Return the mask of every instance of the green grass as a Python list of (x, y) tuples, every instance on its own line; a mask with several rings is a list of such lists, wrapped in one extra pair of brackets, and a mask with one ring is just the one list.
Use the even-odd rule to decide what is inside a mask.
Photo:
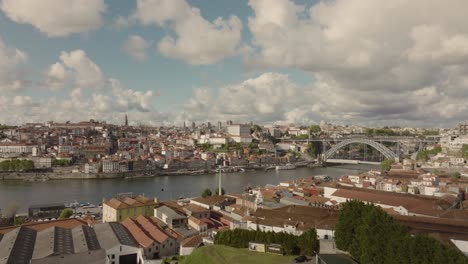
[(277, 264), (282, 264), (291, 263), (294, 257), (292, 256), (283, 256), (272, 254), (267, 253), (253, 252), (243, 248), (242, 249), (218, 245), (213, 246), (206, 246), (196, 249), (191, 255), (186, 257), (183, 261), (179, 262), (183, 264), (251, 264), (260, 263)]

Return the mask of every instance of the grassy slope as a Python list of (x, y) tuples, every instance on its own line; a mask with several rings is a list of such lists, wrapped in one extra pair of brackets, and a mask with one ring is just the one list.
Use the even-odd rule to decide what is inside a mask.
[(291, 263), (291, 260), (295, 257), (287, 256), (280, 256), (272, 254), (255, 252), (250, 251), (247, 249), (241, 249), (224, 246), (215, 245), (217, 246), (207, 246), (196, 249), (191, 255), (186, 257), (181, 263), (184, 264), (217, 264), (221, 263), (226, 264), (250, 264), (259, 263), (280, 264)]

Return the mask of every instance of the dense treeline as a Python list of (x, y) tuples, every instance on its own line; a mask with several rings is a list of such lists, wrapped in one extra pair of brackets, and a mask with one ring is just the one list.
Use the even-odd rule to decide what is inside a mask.
[(417, 157), (416, 156), (417, 160), (419, 160), (428, 161), (431, 155), (436, 155), (442, 151), (441, 147), (439, 146), (437, 146), (430, 150), (426, 150), (418, 152)]
[(413, 236), (409, 233), (407, 227), (403, 225), (395, 223), (389, 215), (379, 207), (361, 202), (357, 201), (352, 201), (344, 204), (339, 217), (335, 232), (336, 244), (339, 249), (347, 251), (360, 263), (364, 264), (369, 263), (468, 263), (468, 260), (459, 251), (454, 248), (446, 246), (434, 239), (429, 237), (419, 235)]
[(365, 130), (365, 134), (368, 136), (410, 136), (414, 135), (410, 132), (408, 131), (396, 131), (390, 128), (369, 128)]
[(59, 160), (55, 159), (52, 162), (52, 166), (59, 166), (61, 167), (70, 165), (70, 162), (69, 161), (64, 159), (62, 160), (63, 159)]
[(306, 255), (314, 255), (314, 252), (318, 250), (318, 244), (316, 229), (311, 229), (305, 232), (300, 236), (291, 235), (283, 232), (279, 233), (272, 232), (256, 231), (240, 229), (235, 229), (233, 230), (223, 231), (217, 233), (214, 239), (214, 243), (217, 244), (240, 248), (248, 248), (249, 242), (264, 243), (268, 244), (273, 243), (282, 245), (284, 254), (291, 255), (295, 255), (299, 254)]
[(30, 160), (20, 160), (14, 159), (16, 160), (7, 160), (0, 162), (0, 171), (23, 171), (30, 170), (34, 169), (34, 163)]

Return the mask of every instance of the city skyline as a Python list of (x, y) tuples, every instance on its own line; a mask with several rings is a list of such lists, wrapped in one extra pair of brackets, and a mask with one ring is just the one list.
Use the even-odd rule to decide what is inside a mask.
[(333, 123), (378, 126), (392, 125), (426, 127), (452, 127), (466, 119), (468, 92), (468, 22), (464, 12), (467, 4), (462, 1), (400, 1), (396, 2), (353, 0), (323, 1), (257, 0), (229, 1), (143, 0), (120, 3), (102, 0), (86, 1), (74, 0), (65, 4), (61, 1), (0, 0), (0, 123), (19, 124), (27, 122), (101, 120), (120, 124), (127, 113), (131, 124), (141, 123), (150, 125), (171, 124), (181, 125), (185, 120), (198, 122), (232, 120), (236, 122), (312, 124), (325, 120)]

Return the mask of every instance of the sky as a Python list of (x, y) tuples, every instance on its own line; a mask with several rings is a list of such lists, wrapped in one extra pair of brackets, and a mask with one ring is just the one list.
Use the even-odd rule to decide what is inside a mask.
[(466, 0), (273, 0), (131, 0), (121, 1), (99, 0), (0, 0), (0, 123), (17, 124), (28, 122), (102, 120), (117, 124), (122, 124), (127, 113), (130, 124), (161, 125), (180, 125), (184, 122), (213, 122), (231, 120), (235, 122), (254, 122), (262, 124), (313, 124), (325, 120), (332, 123), (384, 126), (449, 127), (468, 120), (468, 21)]

